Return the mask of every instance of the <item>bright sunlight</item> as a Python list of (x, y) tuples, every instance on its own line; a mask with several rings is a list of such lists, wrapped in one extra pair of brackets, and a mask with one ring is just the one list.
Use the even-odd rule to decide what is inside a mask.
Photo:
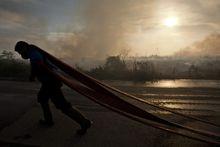
[(178, 23), (178, 19), (175, 17), (169, 17), (165, 19), (163, 23), (165, 26), (169, 27), (173, 27), (177, 25)]

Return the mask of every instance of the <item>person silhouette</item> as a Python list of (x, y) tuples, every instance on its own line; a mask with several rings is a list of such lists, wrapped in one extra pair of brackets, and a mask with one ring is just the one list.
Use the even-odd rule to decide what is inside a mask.
[(49, 98), (52, 102), (58, 110), (59, 109), (65, 114), (73, 120), (77, 122), (81, 127), (77, 132), (78, 135), (82, 135), (86, 133), (87, 129), (91, 127), (91, 121), (86, 118), (83, 115), (80, 111), (73, 107), (72, 107), (71, 103), (66, 100), (61, 90), (62, 84), (62, 82), (53, 75), (48, 69), (51, 66), (44, 55), (39, 52), (37, 46), (30, 44), (24, 41), (18, 41), (15, 46), (15, 51), (19, 53), (23, 59), (30, 59), (31, 71), (31, 73), (29, 79), (30, 81), (34, 81), (36, 77), (40, 82), (42, 84), (37, 97), (43, 111), (43, 113), (44, 119), (40, 119), (39, 122), (42, 125), (49, 126), (53, 126), (54, 124), (51, 111), (49, 105)]

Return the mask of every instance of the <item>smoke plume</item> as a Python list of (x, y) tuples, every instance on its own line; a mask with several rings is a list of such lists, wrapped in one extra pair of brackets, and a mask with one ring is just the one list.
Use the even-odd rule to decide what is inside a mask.
[(204, 40), (197, 42), (188, 47), (187, 47), (176, 53), (176, 55), (183, 56), (220, 56), (220, 34), (212, 34), (208, 36), (207, 36)]
[(80, 18), (81, 30), (77, 32), (70, 33), (64, 34), (53, 34), (49, 35), (49, 39), (52, 45), (56, 44), (56, 48), (59, 48), (59, 55), (65, 58), (82, 58), (80, 57), (89, 58), (97, 58), (99, 59), (104, 58), (109, 55), (113, 55), (118, 54), (122, 52), (122, 50), (126, 50), (129, 48), (126, 41), (130, 34), (136, 31), (136, 24), (138, 21), (140, 14), (148, 10), (148, 14), (151, 10), (146, 8), (148, 6), (150, 7), (149, 1), (147, 6), (142, 3), (147, 0), (130, 1), (124, 0), (113, 1), (107, 0), (93, 0), (91, 1), (86, 1), (83, 5), (80, 11)]

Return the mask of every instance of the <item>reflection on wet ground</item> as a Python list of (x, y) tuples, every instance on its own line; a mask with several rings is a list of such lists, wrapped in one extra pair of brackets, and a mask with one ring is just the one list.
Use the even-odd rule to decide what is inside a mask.
[(192, 97), (203, 98), (220, 98), (220, 94), (219, 96), (217, 95), (199, 94), (200, 95), (196, 94), (159, 94), (147, 93), (145, 94), (141, 94), (139, 95), (146, 96), (151, 96), (155, 97), (160, 96), (172, 98), (178, 98), (176, 97), (181, 98), (179, 97), (184, 98)]
[(123, 81), (102, 81), (104, 82), (112, 84), (110, 85), (119, 86), (129, 86), (146, 87), (164, 88), (198, 88), (220, 88), (220, 80), (201, 80), (183, 79), (180, 79), (176, 80), (161, 80), (154, 82), (149, 81), (145, 82), (141, 82)]
[[(220, 112), (220, 100), (202, 99), (204, 100), (186, 100), (180, 99), (158, 98), (151, 98), (149, 99), (144, 99), (146, 100), (157, 105), (173, 110), (186, 114), (194, 115), (219, 116)], [(154, 113), (166, 113), (166, 112), (155, 110), (150, 112)], [(168, 112), (167, 114), (169, 114)]]
[(210, 88), (220, 88), (220, 84), (219, 80), (191, 80), (185, 79), (182, 79), (178, 80), (163, 80), (156, 82), (147, 82), (144, 84), (148, 87), (155, 87), (172, 88), (179, 88), (184, 87), (193, 88), (198, 87), (203, 88), (201, 87)]
[[(121, 82), (122, 84), (119, 82), (110, 83), (114, 86), (118, 86), (127, 92), (137, 96), (147, 101), (163, 107), (164, 107), (186, 114), (194, 115), (211, 116), (215, 117), (220, 116), (220, 80), (163, 80), (156, 82), (152, 83), (152, 82), (139, 83), (125, 82)], [(169, 114), (168, 112), (152, 109), (147, 108), (149, 112), (156, 113), (165, 114)]]

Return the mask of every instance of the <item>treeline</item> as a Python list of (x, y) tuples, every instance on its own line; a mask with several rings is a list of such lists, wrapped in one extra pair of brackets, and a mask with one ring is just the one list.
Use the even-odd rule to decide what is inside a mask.
[[(87, 73), (93, 77), (103, 80), (122, 80), (142, 82), (147, 81), (155, 81), (161, 79), (220, 79), (220, 58), (216, 57), (216, 58), (211, 57), (209, 58), (205, 57), (192, 59), (185, 59), (170, 57), (157, 57), (129, 58), (125, 59), (121, 55), (117, 56), (110, 56), (106, 59), (104, 64), (100, 66), (93, 68), (89, 70), (82, 70)], [(26, 80), (29, 76), (30, 70), (29, 63), (22, 60), (15, 59), (13, 53), (9, 51), (2, 51), (0, 54), (0, 79), (11, 79)], [(77, 65), (76, 68), (81, 69)]]
[(112, 56), (107, 58), (105, 64), (101, 66), (92, 69), (87, 73), (98, 79), (117, 80), (143, 81), (153, 81), (161, 79), (205, 79), (220, 80), (220, 57), (211, 57), (187, 58), (183, 59), (174, 57), (161, 57), (157, 56), (153, 57), (133, 58), (128, 58), (125, 60), (119, 56)]
[(20, 60), (16, 60), (14, 57), (13, 53), (9, 51), (5, 51), (5, 50), (0, 53), (0, 78), (3, 79), (13, 79), (22, 80), (27, 79), (27, 78), (29, 75), (29, 64), (26, 63)]
[(159, 78), (159, 76), (157, 72), (155, 70), (153, 63), (152, 63), (148, 61), (133, 61), (133, 62), (129, 64), (124, 61), (120, 56), (111, 56), (107, 58), (105, 63), (103, 66), (99, 66), (90, 70), (91, 71), (87, 71), (88, 74), (96, 78), (104, 80), (123, 80), (140, 81), (144, 81), (155, 80)]

